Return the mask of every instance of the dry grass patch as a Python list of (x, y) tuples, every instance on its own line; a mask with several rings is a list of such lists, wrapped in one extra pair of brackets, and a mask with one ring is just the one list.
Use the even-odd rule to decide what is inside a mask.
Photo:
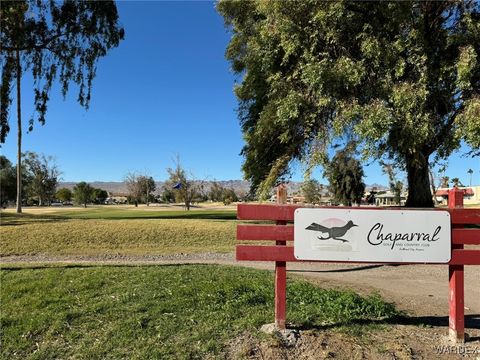
[(51, 219), (25, 219), (28, 221), (14, 222), (0, 227), (0, 256), (17, 255), (116, 255), (120, 254), (129, 255), (164, 255), (182, 252), (186, 253), (207, 252), (229, 252), (234, 250), (236, 221), (225, 221), (198, 219), (134, 219), (124, 220), (66, 219)]

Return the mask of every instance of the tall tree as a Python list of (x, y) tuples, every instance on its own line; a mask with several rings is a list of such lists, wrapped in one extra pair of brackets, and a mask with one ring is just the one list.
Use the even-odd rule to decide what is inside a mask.
[(296, 160), (307, 162), (308, 170), (321, 163), (332, 139), (348, 137), (359, 141), (364, 159), (369, 157), (389, 159), (407, 171), (408, 187), (407, 206), (422, 207), (433, 206), (427, 166), (431, 157), (446, 158), (460, 146), (462, 138), (475, 149), (480, 149), (480, 25), (480, 3), (473, 0), (461, 1), (420, 1), (398, 2), (304, 1), (292, 3), (283, 1), (236, 1), (221, 0), (216, 7), (234, 33), (226, 52), (235, 72), (241, 76), (241, 83), (234, 88), (239, 104), (239, 116), (246, 144), (241, 152), (245, 158), (243, 169), (253, 188), (264, 194), (281, 179), (288, 176), (291, 163)]
[(305, 181), (304, 181), (301, 187), (301, 190), (304, 197), (306, 203), (316, 204), (320, 202), (321, 197), (322, 185), (315, 179), (309, 179)]
[[(3, 143), (10, 129), (9, 122), (9, 111), (12, 101), (11, 92), (13, 84), (16, 83), (17, 117), (17, 212), (21, 212), (21, 168), (22, 121), (21, 116), (21, 77), (30, 70), (34, 83), (34, 98), (35, 116), (40, 124), (44, 125), (50, 91), (55, 80), (59, 80), (63, 96), (66, 96), (71, 83), (77, 84), (79, 89), (78, 100), (81, 106), (88, 108), (91, 96), (92, 81), (96, 74), (98, 60), (107, 54), (110, 49), (116, 47), (124, 37), (124, 29), (119, 26), (117, 9), (113, 1), (55, 1), (18, 0), (14, 1), (2, 1), (0, 12), (1, 29), (0, 34), (0, 46), (2, 69), (0, 91), (0, 142)], [(33, 129), (35, 118), (29, 119), (29, 130)]]
[(152, 193), (156, 191), (156, 185), (154, 180), (153, 177), (145, 175), (140, 175), (137, 180), (139, 183), (139, 190), (142, 195), (141, 196), (141, 197), (146, 205), (149, 206), (150, 198), (152, 197)]
[(126, 183), (128, 194), (129, 202), (132, 201), (135, 205), (136, 208), (141, 200), (141, 198), (143, 194), (143, 190), (139, 181), (139, 175), (134, 172), (130, 172), (125, 176), (124, 181)]
[(15, 200), (16, 178), (15, 168), (10, 161), (4, 156), (0, 154), (0, 206), (4, 206), (10, 201)]
[(73, 193), (75, 202), (82, 205), (86, 208), (88, 203), (90, 203), (93, 199), (94, 188), (89, 184), (85, 182), (79, 182), (74, 186)]
[[(389, 183), (389, 187), (391, 192), (394, 196), (394, 201), (397, 205), (401, 205), (401, 194), (404, 186), (403, 182), (397, 179), (397, 172), (396, 172), (393, 164), (387, 163), (382, 161), (380, 163), (383, 169), (383, 172), (388, 175)], [(435, 194), (435, 189), (433, 189), (433, 194)], [(429, 174), (430, 177), (430, 171)]]
[(53, 199), (60, 175), (60, 171), (54, 160), (54, 158), (50, 156), (47, 157), (41, 154), (37, 154), (33, 152), (26, 152), (23, 157), (24, 159), (26, 174), (29, 179), (29, 182), (26, 191), (29, 196), (37, 198), (40, 206), (47, 204)]
[(365, 190), (365, 185), (363, 182), (364, 173), (360, 162), (352, 156), (350, 149), (346, 148), (338, 151), (329, 163), (325, 171), (325, 175), (329, 181), (331, 192), (335, 201), (350, 207), (354, 203), (360, 204), (360, 202)]
[(470, 178), (469, 179), (469, 185), (471, 188), (472, 184), (472, 179), (473, 171), (474, 170), (470, 169), (466, 172), (468, 173)]

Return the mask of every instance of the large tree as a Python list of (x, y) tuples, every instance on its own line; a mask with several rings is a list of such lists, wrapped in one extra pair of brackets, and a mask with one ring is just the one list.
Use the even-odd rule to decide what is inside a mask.
[(94, 189), (91, 185), (85, 182), (80, 182), (75, 185), (73, 189), (73, 193), (74, 199), (77, 204), (82, 205), (86, 208), (88, 203), (92, 202), (93, 199)]
[(12, 101), (12, 87), (16, 86), (17, 132), (17, 212), (21, 212), (21, 151), (22, 129), (21, 104), (21, 78), (29, 71), (33, 79), (34, 95), (34, 115), (29, 121), (29, 130), (32, 130), (36, 118), (40, 124), (44, 124), (52, 85), (58, 78), (63, 96), (66, 96), (71, 83), (78, 85), (78, 101), (82, 107), (88, 108), (91, 96), (92, 81), (96, 73), (98, 59), (106, 55), (110, 49), (117, 46), (124, 36), (124, 30), (119, 26), (117, 9), (113, 1), (58, 1), (16, 0), (14, 1), (3, 1), (0, 10), (0, 45), (1, 58), (0, 113), (0, 142), (3, 143), (10, 129), (9, 120), (9, 112)]
[(351, 149), (347, 148), (337, 151), (335, 155), (326, 167), (325, 174), (329, 181), (329, 189), (333, 196), (333, 199), (337, 202), (350, 207), (353, 203), (360, 204), (363, 195), (365, 191), (365, 185), (363, 181), (364, 172), (359, 161), (352, 156)]
[(15, 168), (9, 160), (4, 156), (0, 154), (0, 206), (4, 206), (10, 201), (15, 200), (16, 178)]
[(67, 188), (61, 188), (56, 192), (55, 197), (62, 202), (69, 202), (72, 200), (73, 194), (71, 190)]
[(53, 157), (35, 153), (33, 152), (26, 152), (23, 156), (25, 167), (25, 172), (24, 177), (26, 176), (29, 180), (26, 188), (26, 192), (29, 197), (32, 197), (37, 199), (40, 206), (48, 204), (54, 198), (56, 189), (59, 179), (61, 173)]
[(474, 1), (423, 1), (401, 2), (302, 1), (293, 3), (284, 1), (224, 1), (218, 3), (217, 8), (234, 32), (226, 53), (234, 71), (242, 77), (235, 90), (239, 103), (239, 115), (246, 144), (241, 152), (245, 158), (242, 170), (260, 194), (266, 194), (272, 186), (287, 177), (293, 161), (305, 161), (310, 169), (322, 163), (333, 138), (358, 140), (364, 157), (383, 158), (394, 162), (406, 171), (409, 189), (407, 206), (433, 206), (428, 173), (429, 162), (436, 158), (446, 158), (460, 146), (462, 139), (468, 142), (474, 151), (480, 147), (480, 23), (479, 3)]

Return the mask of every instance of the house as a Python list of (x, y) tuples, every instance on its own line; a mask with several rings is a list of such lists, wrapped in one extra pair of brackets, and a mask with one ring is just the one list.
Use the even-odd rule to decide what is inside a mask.
[[(398, 205), (395, 199), (395, 194), (391, 191), (389, 190), (383, 193), (379, 193), (375, 194), (375, 205), (378, 206), (394, 206)], [(406, 196), (404, 193), (400, 195), (400, 205), (405, 205), (406, 200)]]
[[(457, 188), (464, 191), (464, 205), (480, 205), (480, 186), (472, 186), (470, 187), (459, 187)], [(438, 201), (445, 205), (448, 204), (448, 196), (449, 188), (438, 188), (435, 194)]]

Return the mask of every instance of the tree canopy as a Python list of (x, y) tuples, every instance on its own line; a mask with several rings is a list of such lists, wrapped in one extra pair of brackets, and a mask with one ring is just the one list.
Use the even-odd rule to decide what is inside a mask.
[(270, 188), (288, 176), (293, 161), (307, 163), (307, 173), (314, 167), (325, 162), (325, 156), (333, 139), (356, 140), (364, 158), (390, 159), (407, 172), (409, 193), (406, 206), (433, 206), (428, 173), (428, 163), (437, 158), (446, 158), (465, 141), (475, 150), (480, 148), (480, 20), (479, 2), (471, 1), (354, 2), (344, 1), (333, 2), (305, 1), (292, 3), (283, 1), (223, 1), (218, 3), (217, 8), (233, 32), (226, 54), (234, 70), (242, 79), (234, 89), (239, 102), (239, 117), (246, 143), (242, 151), (244, 158), (243, 171), (257, 193), (267, 194)]
[(24, 175), (28, 180), (26, 186), (25, 186), (28, 196), (37, 200), (40, 206), (44, 205), (49, 202), (54, 198), (56, 189), (59, 179), (61, 173), (52, 156), (47, 156), (28, 151), (24, 155), (25, 170)]
[(364, 196), (365, 186), (363, 179), (364, 173), (360, 162), (352, 156), (350, 149), (346, 148), (337, 152), (326, 168), (325, 174), (328, 179), (330, 184), (329, 189), (332, 194), (334, 201), (347, 206), (351, 206), (353, 203), (360, 204), (363, 194)]
[[(54, 82), (58, 79), (64, 97), (67, 93), (71, 82), (78, 85), (78, 101), (81, 106), (88, 107), (91, 97), (91, 88), (96, 69), (98, 59), (106, 55), (109, 50), (117, 46), (124, 37), (124, 30), (118, 23), (118, 14), (114, 1), (39, 1), (33, 0), (17, 1), (3, 1), (0, 12), (1, 26), (0, 37), (2, 60), (1, 89), (0, 143), (3, 143), (10, 129), (9, 122), (9, 109), (12, 101), (11, 90), (16, 77), (30, 69), (34, 84), (34, 98), (35, 114), (39, 123), (44, 124), (50, 91)], [(17, 67), (16, 51), (20, 54), (21, 67)], [(33, 116), (28, 127), (32, 130), (34, 123)], [(16, 74), (20, 70), (21, 74)]]
[(14, 200), (16, 192), (16, 177), (15, 168), (10, 161), (4, 156), (0, 154), (0, 206), (3, 206), (9, 202)]
[(94, 188), (89, 184), (85, 182), (80, 182), (75, 185), (73, 189), (73, 193), (74, 199), (77, 204), (82, 205), (86, 208), (88, 203), (89, 203), (93, 200)]

